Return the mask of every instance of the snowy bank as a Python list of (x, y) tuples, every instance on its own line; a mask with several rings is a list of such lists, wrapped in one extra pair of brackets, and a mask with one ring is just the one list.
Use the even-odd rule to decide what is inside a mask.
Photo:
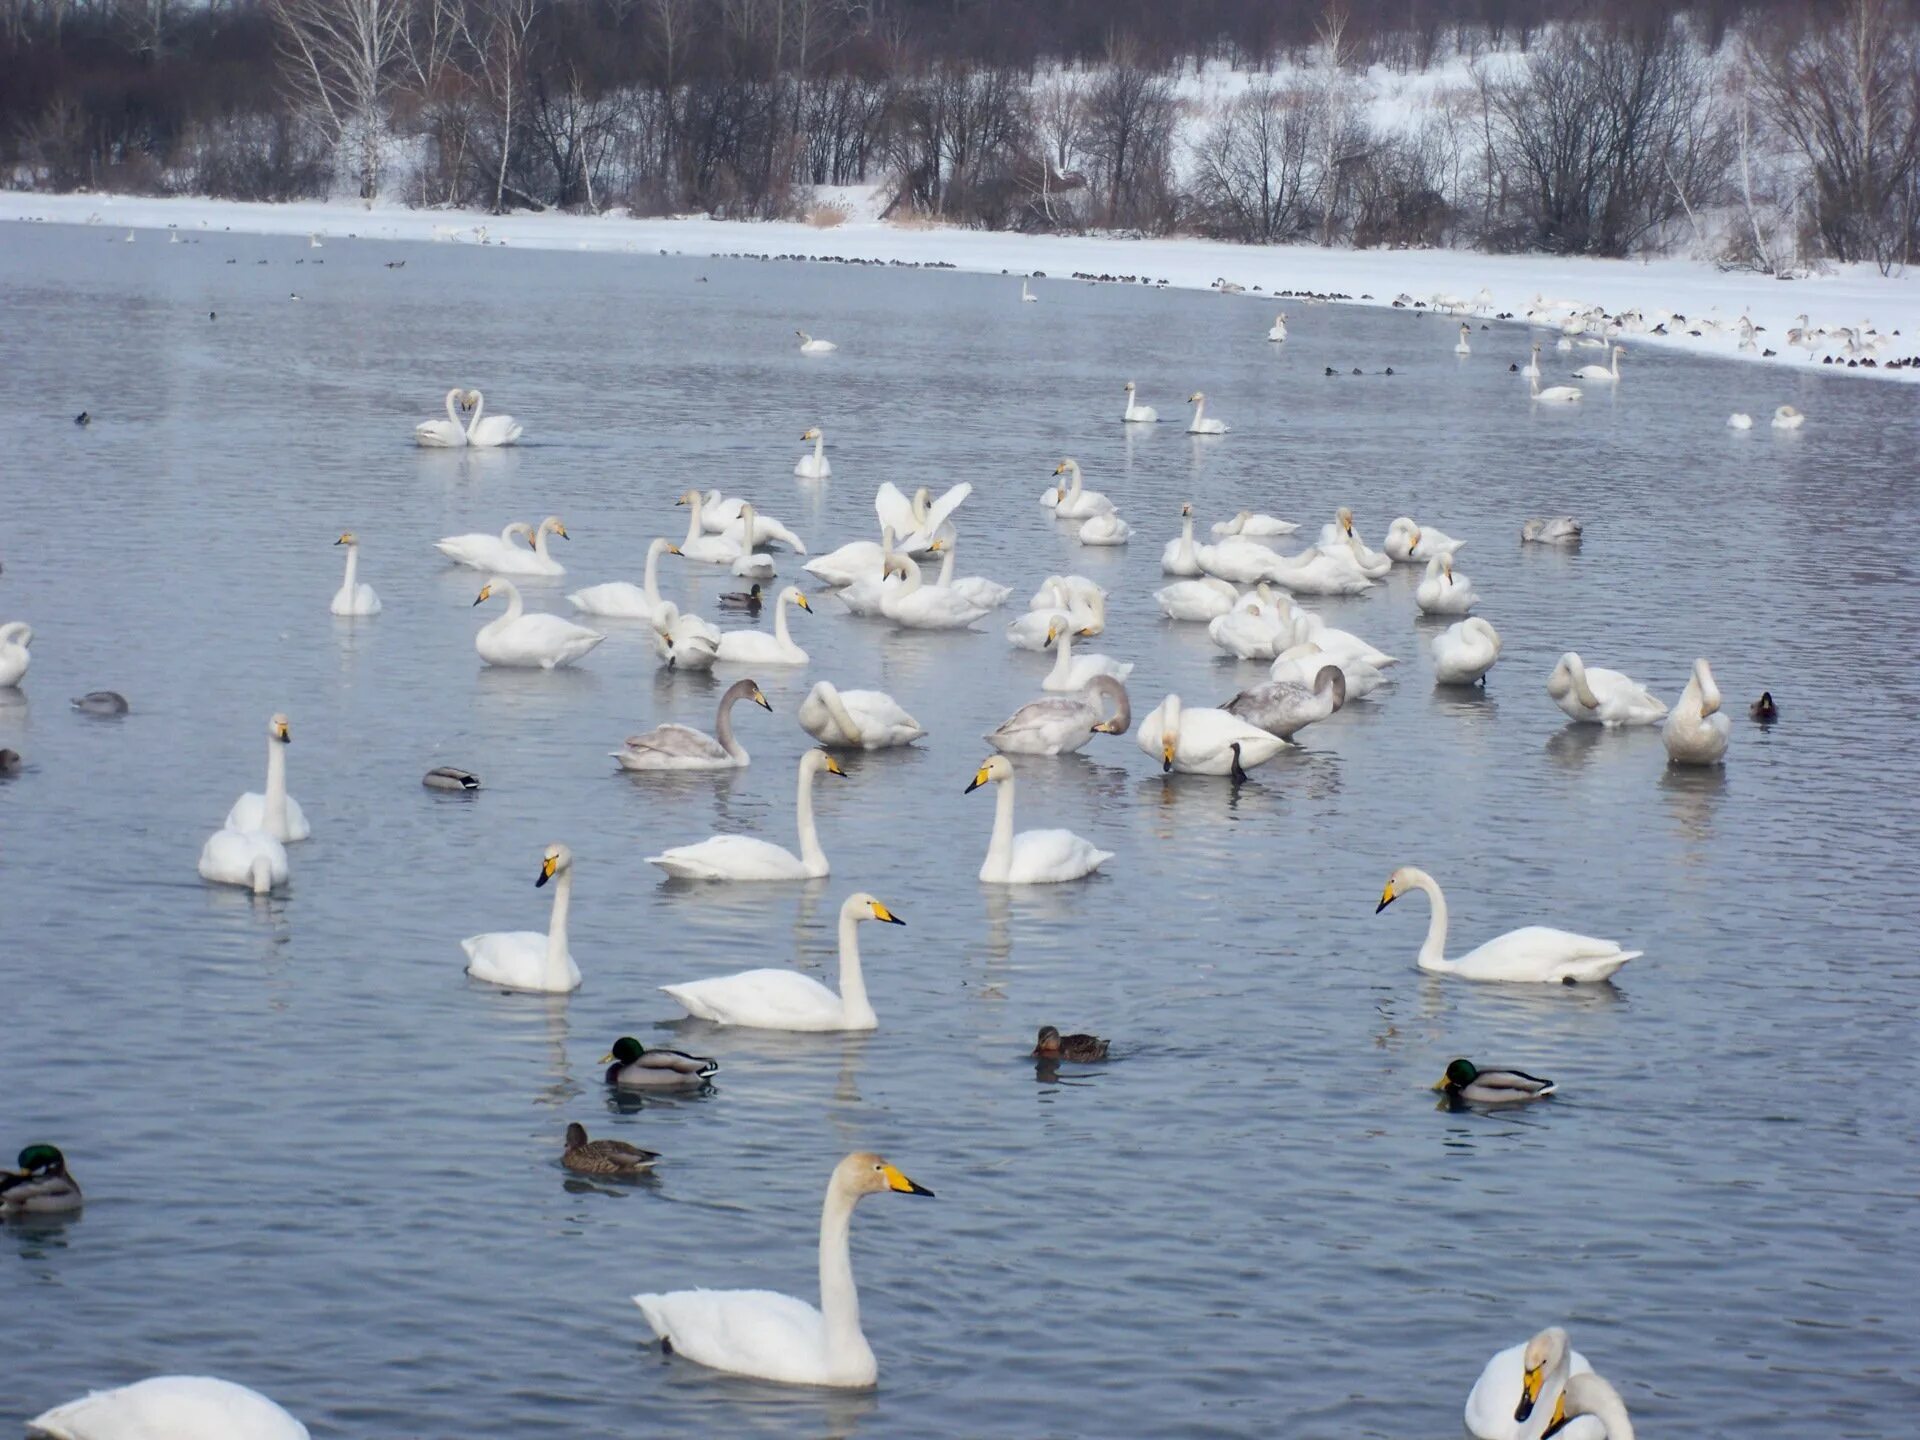
[[(0, 191), (0, 221), (35, 221), (139, 230), (224, 230), (238, 232), (647, 254), (788, 256), (944, 266), (985, 273), (1118, 276), (1194, 289), (1216, 288), (1222, 279), (1244, 289), (1230, 303), (1251, 300), (1247, 325), (1258, 323), (1273, 291), (1310, 292), (1384, 306), (1403, 295), (1427, 304), (1442, 296), (1489, 300), (1484, 313), (1522, 315), (1541, 301), (1557, 309), (1600, 307), (1613, 314), (1636, 308), (1652, 322), (1667, 311), (1688, 317), (1664, 335), (1637, 333), (1621, 337), (1628, 346), (1657, 344), (1715, 356), (1920, 382), (1920, 367), (1885, 369), (1888, 361), (1920, 354), (1920, 275), (1882, 276), (1870, 266), (1835, 267), (1830, 273), (1786, 281), (1686, 260), (1614, 261), (1532, 255), (1498, 256), (1459, 251), (1361, 251), (1303, 246), (1249, 247), (1196, 239), (1016, 234), (935, 227), (899, 227), (870, 218), (871, 207), (858, 207), (848, 222), (825, 230), (800, 223), (725, 222), (702, 218), (640, 219), (558, 213), (505, 215), (327, 203), (271, 204), (84, 194), (62, 195)], [(1877, 368), (1846, 369), (1841, 327), (1871, 328), (1884, 338)], [(1804, 312), (1812, 330), (1837, 332), (1803, 347), (1788, 344), (1788, 332)], [(1755, 348), (1742, 351), (1736, 322), (1745, 314), (1759, 330)]]

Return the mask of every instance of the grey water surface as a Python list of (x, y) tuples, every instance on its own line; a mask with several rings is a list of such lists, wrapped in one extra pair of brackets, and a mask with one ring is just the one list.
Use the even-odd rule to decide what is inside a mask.
[[(290, 239), (5, 225), (0, 247), (0, 618), (34, 625), (33, 669), (0, 703), (0, 739), (26, 766), (0, 785), (0, 1159), (32, 1140), (62, 1145), (89, 1201), (69, 1224), (0, 1227), (0, 1429), (85, 1390), (165, 1372), (215, 1373), (270, 1393), (322, 1436), (1448, 1436), (1489, 1354), (1559, 1322), (1655, 1436), (1874, 1437), (1910, 1434), (1916, 1391), (1915, 813), (1915, 393), (1901, 386), (1683, 358), (1631, 343), (1619, 392), (1551, 413), (1526, 402), (1523, 328), (1482, 329), (1460, 361), (1451, 323), (1389, 311), (1290, 304), (1292, 339), (1268, 345), (1269, 301), (1048, 281), (1022, 306), (1014, 279), (901, 270)], [(1160, 551), (1190, 498), (1206, 525), (1247, 504), (1316, 527), (1348, 503), (1373, 545), (1402, 512), (1469, 539), (1459, 558), (1506, 643), (1484, 693), (1435, 691), (1410, 569), (1321, 613), (1401, 657), (1393, 685), (1320, 726), (1246, 783), (1163, 775), (1130, 735), (1058, 760), (1018, 760), (1020, 824), (1068, 826), (1116, 854), (1086, 883), (1012, 890), (977, 883), (994, 798), (963, 794), (993, 726), (1038, 691), (1049, 657), (1008, 650), (999, 631), (1048, 573), (1082, 572), (1113, 592), (1101, 651), (1132, 661), (1136, 717), (1173, 691), (1204, 705), (1265, 677), (1154, 611)], [(1015, 586), (1010, 609), (962, 635), (857, 622), (784, 557), (818, 603), (792, 623), (811, 665), (756, 673), (775, 710), (736, 712), (752, 767), (723, 777), (629, 778), (607, 756), (624, 736), (671, 718), (705, 727), (728, 679), (667, 673), (629, 623), (570, 673), (488, 671), (472, 649), (480, 575), (442, 563), (434, 538), (559, 513), (566, 579), (523, 586), (537, 609), (579, 584), (639, 576), (646, 542), (683, 533), (688, 485), (748, 495), (821, 550), (871, 534), (875, 486), (971, 482), (959, 567)], [(848, 1149), (877, 1148), (939, 1198), (875, 1197), (854, 1223), (855, 1268), (882, 1381), (867, 1395), (781, 1389), (661, 1357), (629, 1295), (702, 1284), (814, 1295), (818, 1207), (828, 1171)], [(932, 731), (914, 749), (851, 757), (817, 792), (831, 879), (802, 886), (671, 886), (642, 857), (720, 831), (791, 843), (797, 702), (816, 678), (888, 690)], [(871, 889), (908, 923), (862, 931), (878, 1033), (843, 1039), (680, 1027), (658, 984), (795, 961), (831, 982), (837, 904)], [(1647, 952), (1607, 987), (1487, 987), (1418, 974), (1426, 901), (1373, 909), (1399, 863), (1432, 870), (1452, 902), (1454, 951), (1529, 922), (1606, 935)], [(1712, 660), (1735, 725), (1725, 770), (1669, 771), (1657, 732), (1569, 728), (1543, 688), (1566, 648), (1676, 696), (1696, 655)], [(238, 793), (262, 786), (267, 716), (291, 716), (290, 785), (315, 827), (268, 902), (198, 881), (196, 852)], [(569, 999), (501, 994), (464, 978), (461, 936), (546, 925), (540, 851), (558, 839), (577, 855), (572, 947), (586, 983)], [(624, 1032), (720, 1058), (711, 1095), (634, 1102), (607, 1093), (596, 1060)], [(1515, 1114), (1445, 1113), (1426, 1088), (1455, 1054), (1553, 1076), (1561, 1095)], [(1136, 527), (1130, 548), (1084, 551), (1036, 502), (1066, 454)], [(460, 383), (528, 427), (511, 452), (421, 452), (410, 433)], [(588, 1185), (557, 1166), (567, 1122), (664, 1153), (646, 1184)], [(1113, 1036), (1110, 1063), (1040, 1075), (1024, 1055), (1043, 1022)], [(365, 621), (330, 616), (347, 528), (386, 610)], [(711, 618), (724, 573), (668, 557), (661, 584)], [(1569, 511), (1588, 525), (1578, 552), (1520, 546), (1521, 520)], [(832, 480), (791, 478), (809, 424), (827, 430)], [(486, 788), (452, 798), (419, 787), (433, 764), (474, 769)], [(1188, 438), (1181, 399), (1199, 387), (1231, 434)], [(129, 696), (124, 720), (76, 715), (67, 700), (100, 687)], [(1127, 378), (1163, 423), (1118, 424)], [(824, 361), (795, 353), (797, 325), (840, 343)], [(1784, 718), (1763, 731), (1745, 708), (1766, 687)], [(1764, 423), (1787, 401), (1810, 417), (1794, 435)]]

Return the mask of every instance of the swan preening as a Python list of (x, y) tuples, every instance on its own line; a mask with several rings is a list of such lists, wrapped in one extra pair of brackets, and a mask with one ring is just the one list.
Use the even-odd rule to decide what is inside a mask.
[(1596, 723), (1611, 727), (1626, 727), (1659, 723), (1667, 714), (1667, 707), (1646, 689), (1620, 672), (1598, 667), (1587, 667), (1578, 653), (1570, 651), (1561, 656), (1548, 680), (1548, 694), (1565, 714), (1577, 722)]
[(878, 1364), (861, 1328), (848, 1236), (854, 1207), (864, 1195), (891, 1192), (932, 1197), (933, 1192), (915, 1183), (875, 1153), (855, 1152), (838, 1163), (828, 1185), (821, 1218), (819, 1247), (820, 1307), (769, 1291), (696, 1290), (633, 1296), (654, 1333), (680, 1355), (714, 1369), (783, 1383), (860, 1388), (876, 1383)]
[(490, 932), (469, 937), (460, 943), (468, 958), (466, 973), (487, 983), (511, 990), (564, 994), (580, 987), (581, 976), (568, 947), (567, 927), (572, 885), (572, 854), (565, 845), (555, 844), (546, 847), (535, 888), (555, 882), (549, 928), (547, 932)]
[(1110, 674), (1096, 673), (1071, 697), (1051, 697), (1025, 704), (1000, 726), (984, 737), (1000, 752), (1052, 756), (1079, 750), (1096, 733), (1123, 735), (1131, 725), (1130, 700), (1121, 682)]
[(1423, 613), (1445, 615), (1465, 614), (1480, 600), (1468, 578), (1454, 573), (1451, 555), (1435, 555), (1429, 562), (1425, 577), (1416, 590), (1416, 604)]
[(1382, 548), (1394, 562), (1426, 564), (1436, 555), (1454, 553), (1464, 545), (1465, 541), (1454, 539), (1434, 527), (1421, 525), (1408, 516), (1398, 516), (1391, 522)]
[(518, 588), (505, 578), (495, 577), (485, 584), (473, 603), (476, 607), (490, 599), (497, 588), (508, 595), (507, 612), (480, 629), (475, 638), (475, 649), (487, 664), (501, 667), (554, 669), (577, 661), (605, 640), (605, 635), (555, 615), (541, 613), (527, 614)]
[(744, 679), (735, 682), (721, 695), (716, 714), (714, 732), (711, 736), (683, 724), (665, 723), (648, 732), (627, 738), (621, 750), (611, 753), (622, 769), (631, 771), (678, 771), (740, 768), (750, 764), (750, 756), (734, 735), (731, 714), (736, 702), (746, 699), (771, 712), (772, 707), (754, 680)]
[(1471, 685), (1482, 681), (1498, 658), (1502, 645), (1501, 637), (1489, 622), (1477, 616), (1455, 623), (1430, 642), (1436, 685)]
[(820, 771), (843, 778), (845, 773), (835, 759), (824, 750), (809, 749), (799, 762), (796, 807), (799, 855), (773, 843), (753, 837), (720, 834), (697, 844), (675, 847), (645, 858), (675, 879), (707, 881), (777, 881), (818, 878), (828, 875), (831, 868), (818, 839), (813, 806), (813, 780)]
[(31, 664), (30, 646), (33, 635), (32, 627), (25, 622), (15, 621), (0, 626), (0, 688), (15, 687), (24, 678)]
[(1141, 724), (1137, 739), (1138, 747), (1161, 762), (1162, 771), (1233, 776), (1244, 780), (1246, 771), (1268, 761), (1289, 746), (1289, 742), (1224, 709), (1185, 708), (1177, 695), (1170, 694)]
[(331, 614), (344, 617), (369, 616), (379, 613), (383, 606), (371, 585), (357, 582), (359, 546), (356, 536), (351, 532), (342, 534), (334, 544), (347, 548), (344, 576), (342, 584), (330, 603)]
[(1551, 1435), (1557, 1440), (1634, 1440), (1634, 1430), (1621, 1397), (1570, 1344), (1566, 1330), (1554, 1326), (1495, 1354), (1487, 1363), (1468, 1397), (1464, 1414), (1465, 1432), (1475, 1440), (1538, 1440)]
[(801, 704), (796, 715), (802, 728), (825, 747), (874, 750), (909, 744), (928, 732), (889, 695), (875, 690), (841, 690), (824, 679), (814, 685)]
[(1330, 663), (1319, 666), (1310, 685), (1291, 680), (1272, 680), (1239, 693), (1221, 708), (1227, 713), (1287, 741), (1300, 730), (1337, 712), (1345, 703), (1347, 691), (1346, 677), (1341, 667)]
[(982, 882), (1006, 884), (1039, 884), (1068, 882), (1089, 875), (1114, 856), (1065, 828), (1014, 832), (1015, 771), (1004, 754), (995, 754), (982, 763), (966, 789), (966, 794), (990, 783), (998, 786), (993, 827), (979, 877)]
[(1688, 684), (1662, 728), (1662, 739), (1671, 763), (1687, 765), (1713, 765), (1723, 761), (1729, 744), (1731, 728), (1727, 715), (1720, 713), (1721, 696), (1708, 662), (1704, 658), (1695, 660)]
[(1803, 425), (1805, 418), (1804, 414), (1791, 405), (1782, 405), (1776, 408), (1771, 421), (1772, 428), (1783, 430), (1795, 430)]
[(1531, 518), (1522, 523), (1522, 542), (1554, 545), (1576, 545), (1582, 540), (1583, 528), (1579, 521), (1570, 516)]
[(902, 926), (906, 924), (875, 897), (862, 891), (843, 901), (838, 920), (839, 985), (838, 992), (794, 969), (765, 968), (659, 988), (682, 1006), (691, 1017), (729, 1026), (803, 1032), (869, 1031), (877, 1028), (877, 1017), (867, 997), (856, 927), (870, 921)]
[(167, 1375), (100, 1392), (57, 1406), (26, 1422), (26, 1434), (54, 1440), (310, 1440), (308, 1429), (280, 1406), (259, 1393), (229, 1381), (205, 1376)]
[(1472, 980), (1532, 983), (1594, 983), (1607, 980), (1624, 964), (1645, 952), (1621, 948), (1617, 942), (1547, 927), (1529, 926), (1500, 935), (1453, 961), (1445, 957), (1449, 912), (1439, 885), (1428, 873), (1413, 866), (1397, 868), (1385, 884), (1376, 914), (1410, 891), (1422, 890), (1431, 901), (1430, 924), (1416, 964), (1420, 970)]
[(809, 355), (823, 355), (837, 351), (837, 345), (833, 342), (812, 337), (809, 333), (802, 330), (796, 330), (795, 334), (799, 337), (800, 342), (799, 349), (801, 353)]

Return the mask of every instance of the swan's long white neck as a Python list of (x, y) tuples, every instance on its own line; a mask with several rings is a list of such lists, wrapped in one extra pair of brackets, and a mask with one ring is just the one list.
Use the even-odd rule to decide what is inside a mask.
[(551, 560), (548, 551), (548, 540), (550, 532), (550, 527), (548, 523), (543, 521), (533, 535), (533, 547), (542, 560)]
[(946, 587), (951, 585), (956, 562), (955, 557), (955, 546), (943, 546), (942, 560), (936, 583), (939, 587)]
[(286, 744), (276, 738), (270, 737), (264, 810), (267, 832), (280, 839), (288, 834), (288, 796), (286, 772)]
[(646, 598), (652, 606), (658, 607), (663, 601), (658, 589), (658, 568), (660, 555), (667, 549), (668, 542), (661, 538), (656, 538), (650, 543), (647, 553), (643, 577), (643, 588)]
[[(842, 907), (838, 933), (840, 960), (839, 985), (845, 1023), (851, 1028), (874, 1028), (877, 1024), (877, 1017), (872, 1009), (865, 986), (858, 941), (859, 907)], [(853, 1294), (850, 1272), (846, 1281), (849, 1297)], [(857, 1305), (853, 1319), (857, 1332)], [(823, 1299), (825, 1291), (825, 1278), (823, 1272)]]
[(1203, 395), (1196, 399), (1192, 423), (1198, 426), (1204, 414), (1205, 397)]
[[(809, 756), (803, 759), (798, 775), (796, 802), (798, 840), (803, 862), (810, 868), (824, 870), (827, 861), (817, 835), (813, 798), (813, 779), (821, 765), (814, 752), (809, 752)], [(843, 945), (849, 932), (844, 927), (851, 922), (843, 920)], [(856, 955), (855, 972), (858, 968)]]
[(814, 438), (813, 458), (816, 470), (822, 465), (824, 452), (824, 432), (817, 432)]
[(1062, 631), (1057, 639), (1057, 651), (1056, 660), (1048, 676), (1049, 680), (1064, 683), (1069, 676), (1071, 665), (1071, 654), (1072, 632), (1068, 629)]
[(567, 926), (571, 899), (572, 871), (570, 864), (559, 871), (554, 881), (554, 892), (545, 959), (545, 985), (549, 990), (560, 991), (569, 989), (571, 978), (566, 972), (569, 953)]
[(1576, 654), (1570, 654), (1565, 660), (1575, 692), (1581, 704), (1590, 709), (1598, 709), (1600, 703), (1590, 686), (1583, 660)]
[(910, 557), (900, 556), (900, 560), (904, 569), (905, 575), (901, 589), (895, 597), (896, 601), (919, 590), (923, 582), (923, 577), (917, 562)]
[[(850, 1223), (856, 1198), (837, 1182), (829, 1186), (822, 1213), (819, 1248), (821, 1314), (825, 1331), (828, 1363), (834, 1369), (857, 1369), (872, 1353), (861, 1329), (858, 1297), (852, 1270), (850, 1251)], [(841, 933), (844, 957), (851, 938), (854, 921), (843, 917)], [(857, 956), (852, 970), (858, 974)]]
[(474, 391), (476, 397), (474, 411), (466, 426), (466, 434), (470, 440), (473, 436), (481, 420), (484, 410), (484, 395), (480, 392)]
[(456, 408), (456, 400), (460, 393), (458, 387), (448, 390), (445, 401), (445, 407), (449, 422), (457, 432), (462, 431)]
[(861, 730), (837, 689), (829, 682), (822, 681), (819, 686), (823, 703), (849, 741), (857, 744), (863, 742), (863, 735)]
[(357, 578), (358, 545), (347, 545), (346, 550), (346, 558), (342, 589), (351, 598)]
[(1011, 775), (997, 783), (995, 817), (986, 859), (986, 870), (994, 876), (1002, 879), (1010, 872), (1014, 835), (1015, 780)]
[(524, 612), (523, 600), (517, 588), (512, 582), (497, 578), (491, 582), (495, 588), (506, 591), (508, 602), (505, 613), (492, 623), (496, 626), (504, 626), (520, 619)]
[(1634, 1428), (1624, 1402), (1612, 1385), (1596, 1374), (1590, 1372), (1566, 1378), (1562, 1392), (1567, 1398), (1567, 1416), (1589, 1415), (1600, 1421), (1604, 1429), (1606, 1440), (1635, 1440)]
[(697, 489), (690, 492), (689, 507), (689, 520), (687, 534), (683, 544), (683, 549), (689, 549), (703, 534), (703, 522), (702, 515), (704, 502), (700, 493)]
[(1190, 510), (1183, 518), (1183, 523), (1177, 556), (1182, 565), (1189, 567), (1195, 563), (1194, 544), (1194, 518)]
[(1402, 872), (1403, 878), (1427, 894), (1432, 904), (1428, 931), (1417, 961), (1420, 968), (1435, 971), (1446, 971), (1452, 967), (1445, 957), (1445, 950), (1449, 919), (1447, 903), (1438, 883), (1424, 871), (1407, 866)]
[(774, 634), (782, 646), (792, 645), (787, 618), (787, 610), (791, 597), (790, 593), (783, 591), (776, 601), (774, 624)]

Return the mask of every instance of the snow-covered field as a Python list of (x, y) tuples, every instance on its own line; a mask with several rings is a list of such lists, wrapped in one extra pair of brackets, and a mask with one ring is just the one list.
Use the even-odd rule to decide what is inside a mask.
[[(163, 244), (166, 228), (236, 232), (637, 253), (785, 255), (942, 265), (984, 273), (1045, 274), (1056, 282), (1076, 273), (1147, 278), (1181, 288), (1213, 289), (1222, 279), (1245, 289), (1222, 304), (1251, 302), (1247, 324), (1259, 323), (1267, 292), (1287, 290), (1348, 295), (1356, 302), (1386, 305), (1402, 295), (1430, 303), (1438, 296), (1491, 298), (1486, 312), (1523, 315), (1541, 299), (1558, 308), (1598, 306), (1613, 314), (1636, 308), (1652, 323), (1665, 311), (1687, 316), (1664, 335), (1629, 333), (1623, 341), (1761, 361), (1763, 348), (1779, 352), (1766, 363), (1844, 371), (1845, 343), (1835, 334), (1805, 349), (1787, 344), (1787, 332), (1805, 312), (1814, 330), (1869, 327), (1883, 337), (1879, 367), (1845, 372), (1920, 382), (1920, 366), (1888, 370), (1886, 361), (1920, 354), (1920, 276), (1881, 277), (1871, 266), (1852, 266), (1790, 282), (1687, 260), (1613, 261), (1541, 256), (1494, 256), (1462, 251), (1360, 251), (1303, 246), (1249, 247), (1188, 238), (1133, 239), (1102, 236), (1032, 236), (937, 227), (899, 227), (877, 220), (858, 195), (835, 195), (852, 213), (848, 222), (825, 230), (800, 223), (723, 222), (702, 218), (641, 219), (552, 213), (503, 216), (340, 203), (274, 205), (182, 199), (0, 192), (0, 220), (87, 224)], [(1740, 350), (1736, 321), (1745, 314), (1760, 330), (1754, 350)]]

